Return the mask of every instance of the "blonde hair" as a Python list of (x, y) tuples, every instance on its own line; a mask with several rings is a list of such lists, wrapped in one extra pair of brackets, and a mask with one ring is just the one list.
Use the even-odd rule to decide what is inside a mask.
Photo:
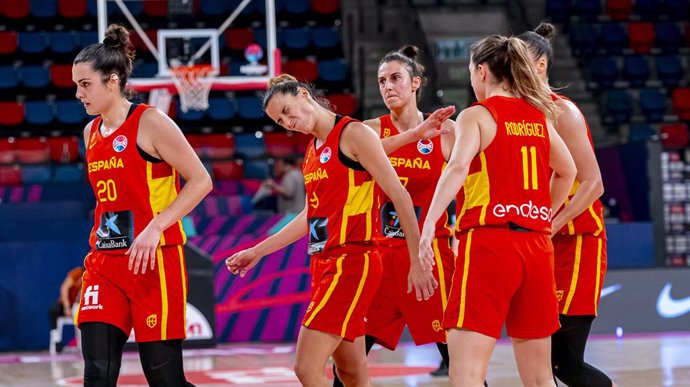
[(544, 113), (548, 120), (555, 120), (558, 113), (558, 108), (552, 99), (550, 92), (543, 84), (534, 70), (530, 60), (526, 44), (517, 37), (506, 37), (498, 35), (492, 35), (473, 44), (470, 49), (473, 62), (476, 68), (481, 64), (487, 65), (491, 72), (499, 82), (507, 80), (510, 91)]

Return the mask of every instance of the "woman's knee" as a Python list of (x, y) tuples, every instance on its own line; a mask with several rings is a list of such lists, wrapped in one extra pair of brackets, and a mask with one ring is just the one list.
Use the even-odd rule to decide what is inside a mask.
[(323, 373), (323, 370), (318, 370), (314, 365), (304, 361), (297, 360), (293, 368), (296, 375), (301, 382), (315, 376), (320, 372)]

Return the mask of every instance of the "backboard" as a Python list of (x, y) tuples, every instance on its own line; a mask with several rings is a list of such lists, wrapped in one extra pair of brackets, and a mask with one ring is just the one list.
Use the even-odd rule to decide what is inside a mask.
[(177, 93), (171, 75), (170, 68), (182, 65), (212, 65), (216, 74), (212, 86), (212, 90), (256, 90), (265, 89), (269, 80), (280, 72), (281, 55), (277, 48), (274, 0), (229, 0), (203, 1), (194, 8), (194, 0), (97, 0), (99, 41), (101, 41), (109, 24), (117, 22), (130, 29), (132, 42), (138, 52), (134, 71), (130, 79), (130, 85), (135, 91), (146, 92), (158, 89), (166, 89), (173, 93)]

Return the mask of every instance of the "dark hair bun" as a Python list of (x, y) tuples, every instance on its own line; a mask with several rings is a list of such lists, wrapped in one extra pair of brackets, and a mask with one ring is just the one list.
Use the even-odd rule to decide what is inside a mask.
[(556, 34), (556, 29), (551, 23), (543, 22), (542, 21), (534, 30), (534, 32), (543, 37), (550, 42), (553, 41), (554, 38)]
[(269, 82), (268, 86), (273, 87), (278, 85), (284, 83), (292, 82), (299, 83), (297, 79), (291, 75), (287, 74), (281, 74), (277, 76), (270, 79)]
[(127, 50), (130, 45), (130, 35), (128, 30), (124, 27), (120, 25), (116, 24), (111, 24), (105, 33), (103, 43), (106, 47), (116, 49)]
[(405, 56), (415, 61), (418, 56), (420, 51), (419, 48), (413, 45), (406, 45), (399, 49), (400, 53)]

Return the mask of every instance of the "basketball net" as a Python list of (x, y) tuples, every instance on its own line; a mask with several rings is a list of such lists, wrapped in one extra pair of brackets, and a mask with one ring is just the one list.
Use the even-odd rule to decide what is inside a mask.
[(191, 66), (177, 66), (170, 69), (173, 81), (180, 97), (181, 106), (180, 107), (183, 112), (190, 110), (204, 110), (208, 109), (208, 100), (211, 87), (217, 73), (211, 65), (193, 65)]

